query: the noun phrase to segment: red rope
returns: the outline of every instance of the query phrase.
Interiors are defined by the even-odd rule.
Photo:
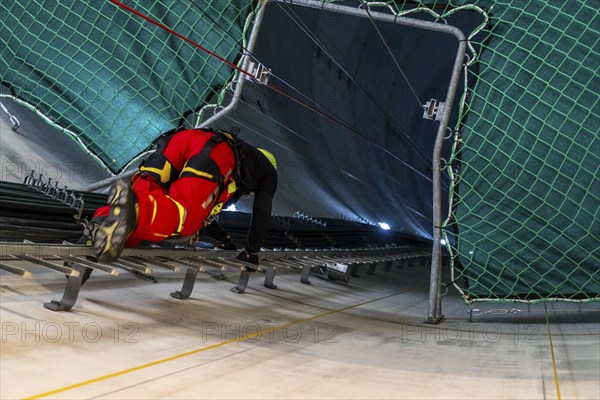
[[[207,49],[199,44],[184,36],[171,29],[165,25],[134,9],[117,0],[108,0],[118,6],[138,16],[162,29],[174,35],[197,48],[218,59],[238,71],[247,75],[253,79],[256,79],[256,76],[247,71],[246,71],[213,52]]]
[[[378,146],[377,144],[368,139],[368,138],[353,127],[344,121],[337,118],[335,116],[322,111],[297,98],[286,93],[282,90],[270,84],[265,85],[272,90],[278,93],[308,109],[324,117],[348,130],[369,141]]]

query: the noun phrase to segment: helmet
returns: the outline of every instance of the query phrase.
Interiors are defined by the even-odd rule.
[[[277,162],[273,154],[270,152],[264,149],[260,148],[257,149],[266,157],[276,170],[277,170]]]

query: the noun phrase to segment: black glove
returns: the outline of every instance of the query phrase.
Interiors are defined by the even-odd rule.
[[[236,258],[236,259],[240,261],[258,266],[259,264],[258,253],[250,253],[246,248],[241,252],[240,252]]]
[[[221,249],[224,250],[237,250],[237,248],[232,239],[229,235],[217,246]]]

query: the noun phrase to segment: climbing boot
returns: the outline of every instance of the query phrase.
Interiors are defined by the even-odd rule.
[[[98,228],[94,236],[94,245],[98,261],[110,263],[116,260],[124,249],[128,237],[135,228],[137,224],[137,198],[130,184],[122,179],[114,183],[109,192],[108,203],[110,210],[109,214],[104,221]]]

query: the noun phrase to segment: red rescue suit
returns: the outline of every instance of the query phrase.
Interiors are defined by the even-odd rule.
[[[172,236],[192,236],[214,216],[220,211],[222,207],[235,193],[235,180],[237,176],[236,155],[233,148],[235,140],[230,134],[194,129],[178,132],[159,143],[157,151],[146,160],[132,180],[132,186],[137,198],[138,225],[130,235],[126,243],[126,247],[134,247],[142,241],[157,242]],[[108,207],[103,207],[97,210],[95,217],[108,215]]]

